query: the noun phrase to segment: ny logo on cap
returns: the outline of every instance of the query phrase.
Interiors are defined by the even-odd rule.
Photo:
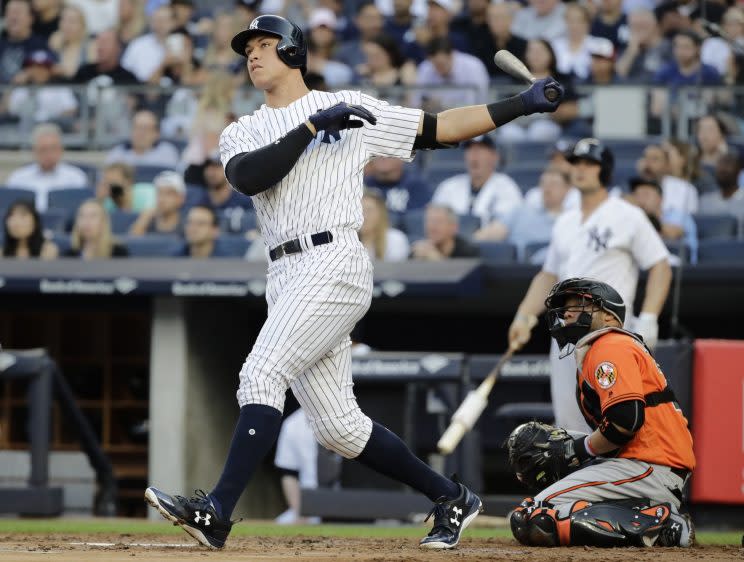
[[[574,149],[574,155],[586,154],[590,152],[593,146],[599,145],[599,140],[592,138],[587,138],[579,141],[576,145]]]

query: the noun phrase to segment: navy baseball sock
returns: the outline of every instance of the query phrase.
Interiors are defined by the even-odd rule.
[[[221,476],[210,496],[221,519],[229,519],[240,497],[257,467],[273,445],[278,437],[282,420],[282,413],[275,408],[260,404],[248,404],[241,408],[225,465]]]
[[[373,428],[369,439],[363,451],[356,459],[363,464],[382,474],[406,484],[424,494],[434,502],[441,496],[451,498],[459,497],[460,489],[456,483],[438,473],[414,455],[400,438],[383,426],[373,421]]]

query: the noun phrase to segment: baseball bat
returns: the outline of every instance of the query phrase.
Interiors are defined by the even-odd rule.
[[[536,81],[535,77],[523,63],[514,55],[509,50],[501,49],[494,56],[494,63],[503,71],[513,77],[521,80],[527,83],[532,84]],[[553,102],[557,100],[559,96],[559,90],[552,86],[546,86],[544,92],[545,96],[549,101]]]
[[[467,431],[471,430],[487,405],[488,397],[504,364],[510,360],[516,348],[511,346],[502,356],[488,375],[476,389],[470,391],[462,403],[454,413],[450,424],[437,443],[438,450],[443,454],[450,454],[457,446]]]

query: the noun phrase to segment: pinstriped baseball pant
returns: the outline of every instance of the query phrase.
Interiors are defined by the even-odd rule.
[[[333,231],[333,243],[308,248],[307,240],[303,241],[304,252],[285,256],[269,264],[267,282],[268,316],[251,351],[241,369],[237,398],[241,407],[247,404],[263,404],[283,411],[286,389],[291,389],[307,416],[316,438],[321,445],[347,458],[354,458],[362,452],[371,434],[372,422],[360,409],[354,396],[351,371],[350,332],[370,307],[372,291],[372,266],[367,253],[353,230]]]

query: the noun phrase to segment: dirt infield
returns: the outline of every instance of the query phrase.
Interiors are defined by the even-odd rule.
[[[54,535],[41,537],[37,534],[24,535],[0,534],[0,560],[22,562],[49,559],[68,562],[93,560],[97,562],[143,560],[150,562],[185,560],[233,561],[237,560],[280,561],[292,560],[329,561],[433,561],[449,559],[460,561],[501,561],[550,562],[559,561],[582,562],[616,561],[628,562],[718,561],[743,560],[744,549],[728,546],[705,546],[688,549],[637,548],[615,549],[570,548],[544,549],[522,547],[510,539],[491,539],[465,538],[456,550],[446,552],[421,550],[416,546],[416,542],[406,538],[384,538],[274,537],[265,538],[251,537],[233,537],[222,551],[209,550],[191,543],[187,536],[117,535]]]

